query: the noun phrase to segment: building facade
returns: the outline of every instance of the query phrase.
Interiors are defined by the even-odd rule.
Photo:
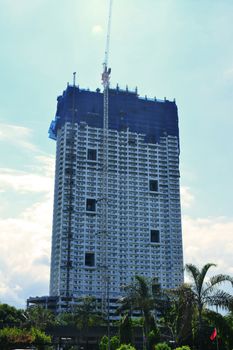
[[[108,279],[107,286],[110,303],[115,304],[123,292],[122,287],[130,283],[135,275],[141,275],[158,279],[163,288],[175,288],[183,282],[183,261],[180,198],[179,169],[179,135],[177,107],[175,101],[140,98],[137,93],[117,88],[109,90],[108,162],[107,180],[107,233],[105,237],[101,234],[103,214],[103,95],[98,88],[96,91],[83,90],[76,86],[69,86],[58,99],[56,116],[49,129],[50,137],[56,141],[56,164],[52,245],[50,287],[50,296],[59,296],[61,300],[60,309],[65,308],[81,297],[91,295],[100,300],[103,295],[103,269]],[[106,262],[103,266],[103,255],[106,255]]]

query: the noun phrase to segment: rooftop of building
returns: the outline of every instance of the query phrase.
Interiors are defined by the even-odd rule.
[[[133,91],[128,89],[128,87],[124,90],[117,85],[115,89],[109,88],[109,129],[114,129],[119,131],[123,131],[128,129],[132,132],[144,134],[153,142],[158,142],[159,138],[165,133],[171,135],[179,136],[178,125],[178,118],[176,102],[165,99],[161,100],[156,98],[140,97],[138,93],[137,88]],[[55,117],[50,126],[49,133],[51,139],[56,139],[58,129],[67,122],[85,122],[89,126],[103,128],[103,93],[99,88],[92,92],[88,89],[82,89],[78,86],[68,84],[62,95],[57,97],[57,109]]]

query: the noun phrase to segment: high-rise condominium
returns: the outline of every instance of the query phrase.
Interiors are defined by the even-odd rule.
[[[177,107],[175,101],[140,98],[136,92],[116,88],[109,90],[109,115],[107,136],[108,140],[107,155],[107,198],[103,198],[103,188],[105,172],[103,165],[103,128],[103,95],[98,88],[95,92],[82,89],[76,86],[69,86],[58,99],[56,116],[50,127],[50,137],[57,141],[52,247],[50,290],[50,296],[59,296],[60,308],[69,306],[79,297],[91,295],[100,300],[103,296],[103,275],[107,280],[107,293],[112,306],[122,294],[122,286],[130,283],[135,275],[140,275],[157,278],[163,288],[174,288],[183,282],[183,265],[179,174],[179,136]],[[103,203],[107,201],[107,215],[105,215]],[[106,220],[106,232],[103,233],[103,220]]]

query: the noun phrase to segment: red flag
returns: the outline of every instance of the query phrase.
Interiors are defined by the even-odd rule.
[[[210,340],[212,341],[216,338],[217,334],[217,330],[215,327],[214,329],[210,336]]]

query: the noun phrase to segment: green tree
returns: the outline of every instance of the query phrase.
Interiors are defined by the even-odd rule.
[[[160,332],[158,328],[155,328],[155,329],[149,332],[148,337],[148,344],[149,350],[153,350],[156,343],[157,344],[160,340]]]
[[[228,349],[233,349],[233,314],[232,312],[224,316],[225,324],[224,328],[222,332],[223,332],[223,336],[225,339],[227,346]]]
[[[76,326],[77,324],[77,315],[73,312],[62,312],[56,317],[56,321],[58,325],[63,326]]]
[[[14,307],[7,304],[0,304],[0,327],[8,327],[6,326],[12,327],[16,327],[20,326],[24,321],[25,323],[25,318],[24,311],[22,310],[17,309]]]
[[[107,350],[108,348],[108,338],[105,334],[101,339],[99,345],[99,349],[102,350]]]
[[[42,308],[44,307],[38,306],[33,306],[26,310],[25,314],[26,318],[26,325],[29,327],[33,327],[44,331],[46,328],[55,325],[56,321],[55,319],[55,315],[49,310]]]
[[[47,345],[51,344],[51,337],[47,335],[42,331],[36,328],[32,328],[30,332],[32,335],[34,339],[33,343],[35,344],[38,350],[42,350],[46,349]]]
[[[181,286],[175,289],[168,291],[168,296],[170,300],[170,304],[169,307],[164,315],[161,323],[165,325],[169,330],[170,336],[172,341],[174,341],[178,345],[182,345],[187,344],[192,346],[193,342],[192,330],[193,324],[192,326],[195,304],[195,297],[193,292],[191,288],[188,284],[182,284]]]
[[[120,341],[118,336],[114,336],[110,338],[110,350],[114,350],[118,349],[120,345]],[[108,350],[108,338],[106,335],[102,337],[99,344],[99,349],[102,350]]]
[[[110,349],[113,350],[117,350],[115,349],[119,348],[120,344],[120,340],[118,336],[114,336],[110,338]]]
[[[82,299],[81,303],[76,306],[74,310],[75,323],[82,331],[86,340],[86,349],[88,349],[88,336],[90,327],[91,327],[97,324],[103,323],[103,320],[101,316],[96,310],[96,302],[95,298],[91,297],[86,297]]]
[[[200,350],[202,349],[203,343],[203,311],[204,307],[209,306],[215,306],[227,310],[233,301],[233,296],[223,290],[219,290],[218,287],[223,283],[229,281],[233,286],[233,280],[232,276],[220,274],[210,277],[208,281],[206,281],[206,275],[210,268],[217,265],[211,263],[207,263],[199,270],[195,265],[191,264],[186,264],[186,270],[191,278],[192,282],[191,286],[194,296],[194,301],[197,308],[198,318],[198,345]]]
[[[161,307],[161,301],[162,301],[160,285],[158,284],[156,280],[149,280],[142,276],[135,276],[135,281],[129,285],[125,287],[126,296],[120,300],[121,304],[120,310],[127,310],[130,315],[133,310],[139,310],[143,318],[143,329],[145,344],[148,349],[148,343],[147,338],[150,331],[154,328],[155,322],[156,311]]]
[[[131,319],[128,314],[124,316],[123,316],[120,322],[119,332],[120,338],[120,343],[123,344],[132,344],[132,324]]]

